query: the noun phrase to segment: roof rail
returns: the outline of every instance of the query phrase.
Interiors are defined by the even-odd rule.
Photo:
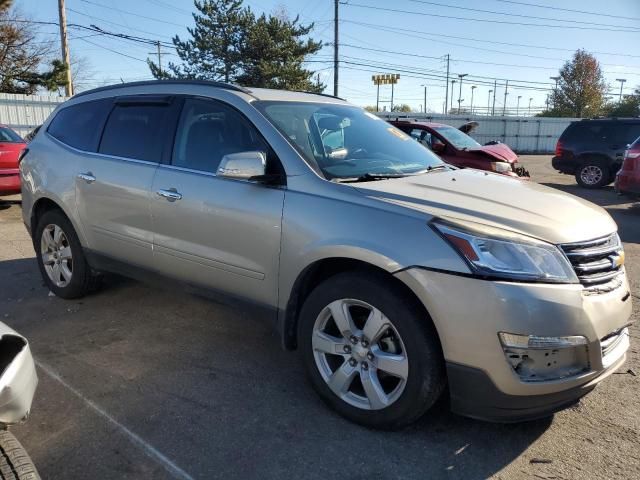
[[[205,80],[187,79],[166,79],[164,80],[153,80],[130,82],[115,84],[84,91],[74,95],[74,98],[94,93],[101,92],[126,87],[145,86],[149,85],[168,84],[174,84],[201,85],[242,92],[247,94],[251,94],[250,90],[240,86],[223,82]]]
[[[304,90],[292,90],[292,92],[309,94],[318,95],[326,97],[333,98],[344,101],[347,101],[344,98],[329,94],[325,93],[321,93],[308,91]]]

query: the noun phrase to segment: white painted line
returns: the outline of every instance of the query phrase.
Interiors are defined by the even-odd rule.
[[[50,367],[37,360],[34,363],[50,377],[59,383],[81,400],[93,411],[105,419],[131,440],[135,444],[142,449],[147,456],[161,464],[174,478],[184,480],[195,480],[191,476],[174,463],[154,447],[148,443],[138,435],[123,425],[103,409],[61,378],[61,376]]]

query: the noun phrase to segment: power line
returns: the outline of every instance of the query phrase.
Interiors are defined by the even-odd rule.
[[[343,5],[360,8],[398,13],[424,16],[459,20],[479,22],[526,26],[556,28],[568,29],[608,31],[623,33],[636,33],[640,30],[636,29],[619,29],[588,27],[584,27],[569,25],[556,25],[535,23],[513,22],[498,20],[461,17],[446,15],[441,15],[429,12],[429,13],[405,10],[387,8],[383,7],[365,5],[354,3],[343,3]]]
[[[590,22],[568,19],[563,19],[547,17],[541,17],[530,15],[521,14],[504,12],[472,8],[422,0],[408,0],[408,1],[421,4],[430,5],[475,12],[514,17],[535,19],[540,20],[547,20],[559,22],[563,22],[608,27],[619,27],[619,25],[603,24],[602,23]],[[627,26],[623,26],[624,29]]]
[[[480,61],[465,59],[454,58],[452,61],[457,62],[479,64],[483,65],[502,66],[522,68],[548,70],[558,71],[558,67],[547,67],[531,65],[512,64],[489,62]],[[410,52],[403,52],[387,50],[382,49],[365,47],[365,46],[342,43],[342,46],[383,53],[421,58],[436,59],[441,59],[441,57],[428,56]],[[635,73],[629,72],[603,72],[606,73],[610,73],[630,75],[640,75],[640,72]]]
[[[593,12],[581,10],[569,9],[552,6],[523,2],[511,0],[496,0],[494,1],[505,3],[519,5],[552,10],[569,12],[574,13],[579,13],[583,14],[600,16],[612,18],[616,18],[628,20],[640,20],[640,18],[636,17],[621,16],[617,15],[608,14],[600,12]]]
[[[119,12],[136,17],[145,19],[156,22],[180,27],[184,27],[184,24],[180,24],[139,14],[107,5],[102,4],[88,0],[80,0],[81,2],[110,10]]]
[[[78,39],[95,46],[119,55],[125,57],[142,62],[146,64],[147,60],[142,59],[123,53],[118,51],[90,41],[85,38],[81,37],[80,37],[76,39]]]
[[[522,57],[559,61],[565,61],[565,59],[554,57],[547,57],[527,54],[516,52],[510,52],[444,41],[436,39],[439,37],[452,38],[471,41],[522,47],[564,51],[575,52],[575,49],[568,49],[556,47],[550,47],[504,42],[492,41],[468,37],[464,37],[435,33],[427,33],[420,31],[396,27],[392,27],[385,25],[362,22],[345,19],[341,21],[372,29],[381,30],[391,33],[404,32],[406,35],[431,41],[478,50],[493,52]],[[627,57],[640,58],[640,55],[636,55],[594,51],[593,54],[606,55],[623,56]],[[603,64],[601,65],[616,66],[619,64]],[[437,38],[428,38],[432,36]]]

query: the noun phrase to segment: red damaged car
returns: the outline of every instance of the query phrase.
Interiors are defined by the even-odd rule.
[[[26,147],[26,143],[18,134],[8,127],[4,125],[0,125],[0,196],[20,193],[20,179],[18,166],[20,154]]]
[[[510,176],[529,178],[529,172],[523,167],[518,164],[518,156],[506,144],[500,143],[481,145],[461,130],[470,131],[475,125],[467,124],[459,129],[443,124],[427,122],[402,121],[397,120],[389,122],[394,126],[405,132],[438,155],[446,162],[459,167],[464,167],[490,171]]]
[[[625,152],[622,166],[615,179],[615,188],[618,193],[640,198],[640,138],[638,138]]]

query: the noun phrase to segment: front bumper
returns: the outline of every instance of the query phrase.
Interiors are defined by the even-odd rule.
[[[430,314],[438,331],[449,374],[449,384],[454,411],[470,416],[495,420],[521,420],[551,413],[570,404],[592,389],[600,381],[624,363],[626,347],[603,359],[601,340],[628,325],[632,307],[628,283],[625,275],[621,287],[609,292],[587,295],[581,285],[571,285],[499,282],[433,271],[421,268],[411,268],[396,274],[421,300]],[[500,331],[514,334],[556,337],[580,335],[587,339],[588,365],[581,373],[552,380],[534,381],[523,381],[508,361],[498,335]]]
[[[16,169],[11,169],[9,170],[0,170],[0,196],[5,195],[11,195],[20,193],[21,187],[19,171]]]
[[[640,173],[633,172],[619,171],[616,176],[614,187],[617,193],[626,195],[635,196],[640,196]]]

